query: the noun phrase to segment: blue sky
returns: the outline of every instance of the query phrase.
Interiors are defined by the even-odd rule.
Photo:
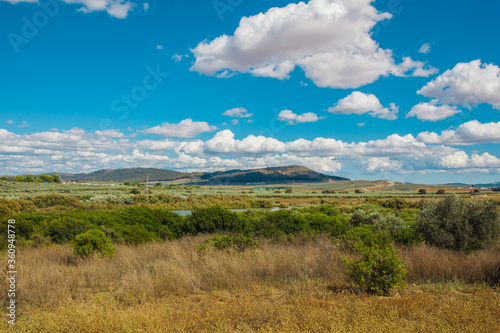
[[[0,174],[56,171],[61,172],[87,172],[105,168],[150,167],[195,171],[301,164],[320,172],[356,179],[389,179],[399,181],[435,183],[446,182],[491,182],[500,180],[500,47],[496,41],[500,23],[496,18],[500,4],[486,0],[445,2],[398,0],[375,1],[313,0],[306,2],[242,0],[199,1],[41,0],[0,0],[0,92]]]

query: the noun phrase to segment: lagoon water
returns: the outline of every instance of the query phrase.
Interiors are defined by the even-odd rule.
[[[257,208],[237,209],[230,209],[230,211],[235,212],[244,212],[248,210],[255,211],[267,211],[271,212],[283,209],[290,209],[288,208],[283,208],[275,207],[273,208]],[[190,215],[192,214],[192,210],[172,210],[172,212],[177,214],[181,216],[185,216]]]

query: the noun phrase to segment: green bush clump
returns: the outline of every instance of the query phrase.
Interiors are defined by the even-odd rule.
[[[393,240],[399,244],[406,245],[422,243],[422,240],[412,227],[413,222],[405,222],[402,218],[391,213],[384,215],[376,210],[368,213],[362,210],[356,210],[351,217],[351,223],[354,227],[371,226],[371,230],[374,232],[388,232],[391,236]],[[403,215],[409,215],[403,212]]]
[[[245,225],[239,215],[219,206],[213,206],[208,208],[201,208],[193,210],[191,215],[186,218],[185,228],[185,232],[190,234],[205,233],[227,232],[242,233],[245,231]]]
[[[353,214],[351,218],[351,224],[356,227],[367,225],[371,225],[374,227],[374,231],[381,231],[386,230],[392,233],[396,233],[407,227],[404,221],[400,218],[391,213],[384,215],[378,211],[374,211],[367,213],[362,210],[356,210]]]
[[[149,231],[142,225],[136,225],[126,226],[122,226],[119,230],[122,238],[126,244],[137,245],[153,241],[159,241],[160,237],[154,233]]]
[[[428,244],[447,249],[469,252],[485,248],[498,241],[500,234],[500,212],[496,204],[492,201],[474,200],[465,200],[455,195],[449,195],[443,200],[429,202],[425,208],[415,218],[414,228]]]
[[[400,198],[395,198],[391,199],[388,199],[383,202],[382,206],[386,208],[396,209],[400,210],[401,209],[409,208],[410,206],[410,202]]]
[[[57,206],[76,207],[80,207],[81,205],[79,198],[59,195],[57,194],[52,194],[48,195],[37,196],[32,199],[34,205],[38,208],[45,208]]]
[[[109,238],[102,231],[95,229],[91,229],[86,232],[75,237],[76,238],[72,241],[72,245],[74,248],[74,254],[79,255],[85,257],[96,255],[101,255],[109,257],[113,257],[116,251]]]
[[[389,235],[385,233],[378,233],[374,234],[370,233],[353,241],[350,245],[350,249],[360,254],[361,257],[356,259],[344,258],[343,261],[346,267],[348,276],[359,286],[369,294],[382,295],[386,295],[396,286],[405,284],[404,279],[406,272],[402,260],[397,257],[396,252],[392,247]]]
[[[248,249],[255,249],[260,247],[257,241],[249,237],[240,236],[218,235],[207,239],[204,243],[197,245],[197,250],[202,251],[208,249],[214,249],[224,251],[232,251],[242,252]]]

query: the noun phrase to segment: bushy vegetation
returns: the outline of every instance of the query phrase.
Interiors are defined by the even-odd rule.
[[[11,176],[6,176],[0,177],[1,180],[9,181],[22,182],[26,182],[33,183],[37,182],[48,183],[62,183],[61,178],[59,174],[54,174],[50,175],[44,174],[36,175],[28,174],[25,176],[21,175]]]
[[[91,229],[82,234],[76,236],[72,243],[74,250],[74,254],[80,256],[87,257],[97,255],[101,255],[105,256],[110,257],[114,256],[116,249],[112,244],[110,239],[101,231],[96,229]]]
[[[498,208],[498,204],[491,201],[477,200],[465,200],[455,195],[449,195],[444,200],[429,202],[425,208],[415,217],[415,230],[422,235],[423,239],[429,244],[443,248],[467,252],[470,252],[482,249],[498,241],[500,234],[500,213]]]
[[[361,257],[356,259],[346,258],[343,261],[347,269],[347,273],[355,283],[366,291],[367,293],[381,295],[385,295],[396,286],[405,284],[404,279],[406,272],[403,262],[397,257],[396,252],[392,247],[390,236],[386,233],[381,232],[375,233],[368,232],[361,237],[356,237],[347,242],[350,249],[358,253]]]

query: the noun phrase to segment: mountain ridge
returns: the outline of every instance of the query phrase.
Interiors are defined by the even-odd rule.
[[[336,176],[330,176],[299,165],[251,169],[243,170],[239,169],[215,172],[195,172],[191,173],[155,168],[138,168],[106,169],[100,170],[90,173],[60,173],[64,180],[83,181],[112,181],[121,182],[126,181],[141,182],[145,182],[147,177],[151,182],[156,181],[173,181],[183,179],[191,180],[208,185],[239,185],[249,183],[285,183],[294,181],[298,183],[303,182],[313,182],[346,181],[350,179]]]

